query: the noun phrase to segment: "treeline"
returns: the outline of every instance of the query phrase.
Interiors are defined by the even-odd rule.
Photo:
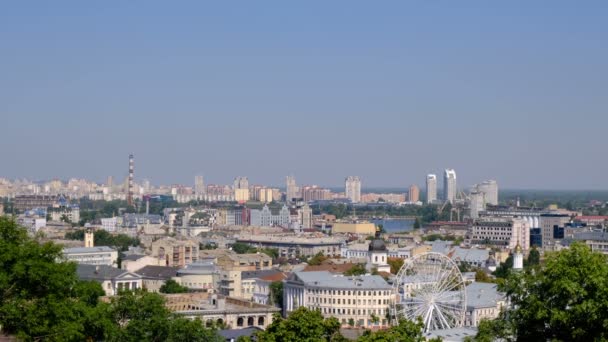
[[[136,238],[123,234],[112,235],[108,232],[104,230],[96,230],[94,233],[94,244],[97,246],[107,246],[114,247],[122,252],[127,251],[130,246],[140,246],[140,240]],[[65,238],[69,240],[77,240],[84,241],[85,229],[80,229],[75,231],[66,233]]]
[[[164,298],[160,295],[143,291],[125,292],[107,302],[99,301],[104,292],[99,283],[80,281],[76,274],[76,264],[69,262],[56,262],[62,258],[62,247],[49,242],[42,244],[27,235],[27,231],[8,218],[0,216],[0,259],[3,263],[0,271],[0,323],[2,334],[16,336],[19,340],[28,341],[203,341],[219,342],[223,341],[214,329],[205,328],[200,320],[189,320],[173,314],[164,306]]]
[[[434,221],[448,221],[450,217],[451,204],[447,204],[442,212],[439,213],[440,206],[432,204],[425,204],[420,206],[416,205],[408,205],[402,206],[388,205],[358,206],[354,207],[350,205],[339,203],[341,204],[330,204],[316,205],[312,206],[313,214],[318,215],[323,213],[333,215],[335,215],[337,219],[341,219],[351,215],[356,212],[356,215],[375,216],[379,217],[390,216],[414,216],[419,217],[422,224],[427,224]]]

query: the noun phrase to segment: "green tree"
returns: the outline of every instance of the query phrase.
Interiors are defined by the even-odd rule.
[[[354,276],[363,275],[367,273],[366,269],[364,264],[355,264],[357,265],[353,265],[351,268],[344,272],[344,275],[349,276]]]
[[[279,250],[276,248],[263,248],[265,249],[261,249],[260,252],[265,254],[269,256],[273,259],[277,259],[279,256]]]
[[[390,272],[393,274],[398,274],[396,273],[400,270],[404,263],[404,260],[400,258],[390,257],[387,259],[387,263],[390,265]]]
[[[313,342],[334,341],[342,336],[339,331],[340,324],[336,317],[324,318],[319,310],[310,310],[304,307],[299,307],[289,315],[286,319],[282,318],[279,314],[275,314],[273,321],[265,331],[261,331],[256,334],[258,342]]]
[[[417,217],[416,217],[413,227],[414,229],[418,229],[421,228],[421,222],[419,218]]]
[[[238,254],[242,254],[253,253],[257,252],[257,249],[245,243],[237,242],[231,246],[233,251]]]
[[[481,269],[477,269],[475,272],[475,281],[478,282],[489,283],[493,283],[494,281],[494,279]]]
[[[283,306],[283,282],[281,281],[276,281],[271,283],[269,287],[270,293],[270,297],[272,301],[272,304],[278,307],[282,308]]]
[[[544,267],[526,269],[522,272],[512,272],[501,287],[510,299],[513,307],[500,319],[488,322],[477,336],[477,340],[484,341],[490,338],[500,338],[506,336],[509,340],[536,341],[598,341],[608,339],[608,261],[606,256],[590,250],[587,246],[581,243],[573,243],[569,249],[547,255]]]
[[[513,257],[511,254],[504,262],[499,265],[493,273],[493,274],[496,278],[500,278],[505,279],[510,275],[513,267]]]
[[[356,341],[361,342],[390,342],[394,341],[405,342],[422,342],[427,341],[423,334],[423,324],[421,320],[414,322],[407,320],[400,320],[398,325],[393,326],[385,330],[372,331],[368,330]],[[438,342],[441,340],[439,339],[432,339],[428,341]]]
[[[190,290],[187,288],[189,287],[183,286],[172,279],[168,279],[160,288],[159,291],[162,293],[170,294],[181,293],[186,293]]]
[[[530,250],[527,260],[527,265],[530,266],[535,266],[540,264],[540,254],[538,250],[534,247]]]
[[[308,264],[312,266],[321,265],[321,263],[327,259],[326,255],[325,257],[323,253],[324,252],[320,252],[318,253],[307,261]]]

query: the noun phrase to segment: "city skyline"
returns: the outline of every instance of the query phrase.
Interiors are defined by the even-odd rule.
[[[540,189],[607,189],[608,158],[589,158],[605,154],[605,128],[608,124],[604,79],[608,79],[607,10],[604,2],[573,3],[556,1],[527,4],[473,2],[466,6],[458,4],[375,4],[340,1],[320,4],[243,3],[238,6],[187,2],[177,6],[170,4],[103,3],[94,9],[87,4],[5,4],[0,12],[0,55],[0,89],[1,145],[7,148],[3,155],[1,177],[34,179],[84,177],[101,181],[108,176],[126,177],[125,156],[132,151],[137,157],[137,178],[159,183],[191,183],[192,176],[202,172],[210,183],[229,183],[236,175],[246,175],[256,183],[281,185],[286,174],[296,174],[299,184],[340,185],[347,174],[360,175],[366,187],[424,185],[424,175],[452,168],[458,171],[460,185],[471,185],[485,179],[495,179],[505,188]]]

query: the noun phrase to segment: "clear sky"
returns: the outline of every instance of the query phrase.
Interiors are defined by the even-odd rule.
[[[504,188],[608,189],[608,1],[346,1],[3,1],[0,6],[0,176],[40,179],[82,177],[102,181],[109,175],[126,176],[128,153],[136,154],[136,178],[148,178],[154,183],[193,183],[194,174],[203,173],[209,183],[228,183],[237,175],[249,176],[250,183],[283,184],[285,175],[293,173],[300,184],[341,185],[346,175],[360,175],[365,186],[405,186],[424,182],[425,173],[455,168],[462,186],[493,178]]]

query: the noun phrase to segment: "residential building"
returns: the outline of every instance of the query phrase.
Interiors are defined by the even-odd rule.
[[[170,266],[176,266],[183,267],[199,259],[199,245],[196,241],[185,239],[178,239],[170,237],[166,237],[152,242],[151,249],[151,255],[159,261],[159,265]]]
[[[95,247],[87,247],[65,248],[63,252],[64,257],[69,261],[73,261],[79,264],[97,265],[116,266],[118,258],[118,251],[107,246],[97,246]]]
[[[340,248],[345,239],[334,237],[320,237],[278,236],[254,235],[249,236],[240,236],[236,241],[246,243],[259,248],[275,248],[279,250],[279,255],[287,258],[304,256],[313,256],[320,252],[328,256],[340,256]]]
[[[419,202],[419,194],[420,190],[419,190],[418,186],[413,184],[409,187],[408,196],[408,202],[415,203]]]
[[[249,224],[252,226],[266,227],[277,226],[287,227],[290,222],[290,217],[289,208],[285,205],[280,209],[278,213],[273,214],[271,210],[268,206],[269,205],[265,205],[261,210],[255,209],[249,209]]]
[[[303,229],[308,229],[313,228],[313,214],[312,210],[306,202],[302,207],[298,209],[298,222]]]
[[[483,217],[473,221],[467,236],[471,244],[478,244],[493,245],[512,250],[519,244],[526,252],[529,248],[530,244],[530,228],[528,222],[522,218],[499,217]]]
[[[78,264],[76,271],[78,278],[85,281],[95,281],[100,283],[104,291],[107,296],[113,296],[122,290],[132,290],[142,288],[142,277],[135,273],[105,265],[100,265]]]
[[[291,202],[298,198],[299,198],[298,192],[299,192],[298,186],[297,186],[295,177],[293,176],[287,176],[286,179],[286,202]]]
[[[142,287],[148,291],[157,293],[164,284],[169,280],[175,278],[179,269],[178,267],[157,266],[147,265],[133,273],[135,273],[141,276],[142,280]]]
[[[301,189],[302,200],[305,202],[321,201],[330,200],[332,199],[332,195],[330,190],[328,189],[321,188],[315,185],[310,186],[303,186]]]
[[[608,255],[608,232],[603,232],[596,231],[592,232],[583,232],[574,234],[573,241],[581,241],[585,243],[592,251],[597,252],[603,253]]]
[[[380,276],[376,275],[350,276],[336,275],[326,271],[320,272],[295,272],[284,282],[283,303],[284,316],[300,307],[304,306],[311,310],[319,310],[324,317],[336,317],[343,326],[348,326],[350,321],[354,322],[356,326],[368,328],[383,326],[388,326],[390,323],[387,316],[393,297],[392,287]],[[371,318],[372,314],[379,318],[379,323],[374,323]]]
[[[196,176],[195,177],[195,185],[194,189],[195,195],[200,196],[201,196],[205,195],[206,191],[205,185],[204,182],[204,178],[202,175],[198,175]]]
[[[480,192],[476,191],[474,191],[469,194],[469,207],[470,217],[471,219],[475,219],[479,218],[480,214],[485,208],[485,203],[484,194]]]
[[[465,326],[470,327],[475,327],[479,326],[480,321],[484,319],[491,320],[498,318],[501,311],[506,305],[507,301],[505,294],[497,290],[497,284],[474,282],[466,287],[466,299]]]
[[[48,213],[51,217],[51,221],[59,221],[66,220],[71,223],[78,223],[80,220],[80,210],[78,205],[69,205],[67,206],[63,206],[56,208],[52,207],[48,209]]]
[[[355,222],[335,222],[332,227],[332,234],[345,233],[357,234],[368,235],[374,235],[376,232],[376,224],[366,221],[357,221]]]
[[[570,222],[570,216],[566,214],[545,213],[545,214],[540,215],[540,226],[542,233],[542,242],[543,248],[551,247],[555,243],[555,239],[554,234],[555,230],[561,228],[563,229],[566,223]]]
[[[19,212],[23,212],[30,209],[39,208],[47,208],[57,206],[59,202],[59,196],[53,195],[16,195],[13,200],[13,208]]]
[[[184,268],[178,270],[175,280],[182,285],[187,287],[192,290],[206,292],[216,292],[219,287],[220,277],[220,270],[212,260],[208,259],[201,259],[184,267]]]
[[[446,169],[444,172],[443,196],[443,200],[449,202],[453,204],[455,201],[457,193],[457,183],[456,174],[455,170],[451,169]]]
[[[359,203],[361,200],[361,179],[357,176],[348,176],[345,181],[345,194],[348,199],[353,203]]]
[[[474,186],[474,191],[478,192],[482,194],[484,198],[485,204],[492,205],[498,205],[498,186],[496,180],[488,180]]]
[[[434,174],[428,174],[426,178],[426,202],[427,204],[435,202],[437,199],[437,176]]]
[[[151,256],[138,254],[131,254],[123,257],[121,261],[121,269],[131,272],[134,272],[146,266],[160,266],[159,263],[162,263],[158,259]]]

